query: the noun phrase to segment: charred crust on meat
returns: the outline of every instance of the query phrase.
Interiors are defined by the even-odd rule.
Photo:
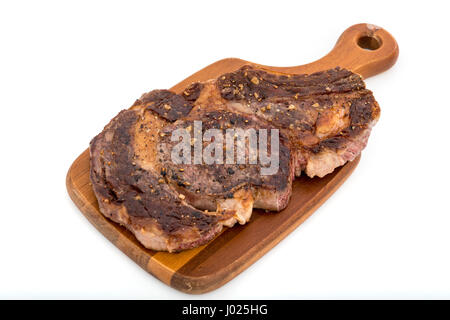
[[[172,122],[187,115],[191,110],[193,106],[193,102],[192,98],[186,99],[184,95],[178,95],[171,91],[167,90],[154,90],[144,95],[140,100],[139,103],[145,106],[147,109],[157,113],[158,115],[167,120]],[[195,92],[192,93],[195,95]]]
[[[98,195],[112,204],[120,204],[125,207],[130,217],[156,220],[163,231],[169,233],[173,233],[182,228],[195,226],[200,232],[208,230],[217,220],[216,216],[206,215],[196,209],[182,204],[178,198],[171,192],[167,185],[158,183],[158,176],[136,165],[131,165],[134,154],[131,145],[133,139],[132,130],[139,117],[138,113],[132,110],[120,112],[111,127],[92,140],[90,148],[95,148],[99,145],[103,145],[106,152],[95,154],[91,160],[95,164],[91,166],[91,177],[94,189]],[[114,136],[109,142],[105,141],[107,134]],[[146,192],[151,185],[153,192]],[[161,170],[161,175],[165,175],[166,170]],[[110,150],[114,150],[114,156],[111,156]],[[111,166],[105,166],[109,162]]]
[[[255,68],[251,66],[245,66],[237,71],[223,75],[217,79],[217,84],[223,98],[227,100],[236,100],[261,101],[268,97],[291,97],[296,99],[307,96],[328,95],[338,93],[348,92],[365,88],[364,83],[359,75],[353,73],[345,69],[337,68],[315,73],[308,75],[280,75]]]
[[[201,91],[203,88],[203,84],[198,82],[196,82],[192,84],[183,91],[182,95],[187,101],[191,102],[195,102],[198,98],[200,95]]]
[[[350,107],[350,114],[351,122],[352,126],[362,126],[366,125],[371,122],[375,119],[379,117],[379,109],[378,105],[373,96],[371,91],[365,90],[361,93],[361,97],[352,101],[352,105]]]

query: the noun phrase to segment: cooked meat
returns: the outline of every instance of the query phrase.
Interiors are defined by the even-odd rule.
[[[284,132],[290,139],[293,153],[297,164],[295,170],[297,176],[304,170],[309,177],[317,176],[322,177],[331,172],[336,168],[355,158],[366,145],[371,129],[378,119],[380,114],[380,109],[371,92],[365,88],[365,84],[360,76],[347,70],[338,68],[309,75],[279,75],[248,67],[244,67],[236,72],[226,74],[218,78],[217,83],[212,91],[220,91],[210,96],[220,95],[226,102],[227,108],[256,115],[270,122]]]
[[[107,217],[129,229],[144,246],[156,250],[165,250],[172,251],[181,250],[201,245],[209,240],[221,231],[223,223],[230,219],[231,215],[222,214],[218,215],[214,212],[206,213],[195,208],[187,203],[182,195],[174,191],[164,180],[161,174],[161,169],[156,160],[156,144],[158,140],[158,131],[167,123],[151,112],[144,112],[144,110],[127,110],[119,113],[91,143],[90,147],[91,159],[91,179],[95,193],[98,199],[101,212]],[[149,128],[154,129],[151,133]]]
[[[165,90],[156,90],[143,95],[130,109],[119,113],[91,143],[91,180],[102,214],[129,229],[145,247],[156,250],[178,251],[202,245],[219,233],[223,227],[247,223],[254,207],[278,212],[287,206],[291,193],[292,180],[303,171],[310,177],[323,176],[356,157],[366,145],[372,127],[379,118],[379,106],[359,75],[339,68],[309,75],[286,75],[271,73],[247,66],[204,83],[193,83],[181,95]],[[255,139],[260,143],[265,138],[268,142],[268,155],[278,158],[277,169],[271,174],[264,174],[262,168],[270,165],[249,161],[253,155],[250,144],[244,144],[244,149],[228,148],[208,150],[208,144],[218,138],[229,139],[228,133],[238,129],[253,130]],[[179,141],[171,136],[178,128],[190,133],[187,152],[192,162],[173,162],[172,155],[178,152]],[[196,147],[217,157],[212,163],[196,163],[195,157]],[[209,129],[215,129],[216,135],[208,141],[203,135]],[[272,149],[273,142],[269,136],[277,131],[277,148]],[[236,163],[238,156],[246,161]],[[201,139],[196,139],[196,129]],[[201,120],[201,128],[196,126]],[[235,161],[228,162],[228,157]]]
[[[221,163],[183,164],[174,164],[171,155],[174,147],[179,141],[171,142],[171,133],[180,128],[187,128],[191,131],[195,130],[195,120],[202,120],[201,137],[208,129],[218,129],[225,140],[227,130],[240,129],[245,130],[254,129],[254,140],[259,141],[259,130],[266,129],[268,133],[277,128],[254,115],[243,114],[238,112],[227,111],[218,106],[209,106],[197,106],[188,117],[179,120],[163,129],[159,158],[167,173],[166,178],[171,185],[180,192],[186,195],[189,203],[198,208],[216,211],[219,206],[223,209],[231,206],[238,206],[243,193],[249,200],[248,212],[236,212],[238,222],[243,223],[247,222],[250,217],[253,207],[277,211],[281,210],[287,205],[291,192],[291,186],[293,178],[293,166],[290,155],[289,140],[284,136],[279,136],[278,169],[275,174],[267,175],[260,174],[260,164],[249,164],[250,151],[247,144],[245,150],[245,162],[237,165],[238,150],[237,146],[231,149],[230,163],[226,163],[226,147],[222,150]],[[201,142],[203,151],[209,143],[205,141]],[[268,142],[268,150],[271,150],[270,138]],[[190,153],[194,153],[194,144]]]

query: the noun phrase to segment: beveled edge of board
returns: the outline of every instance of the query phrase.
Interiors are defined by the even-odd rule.
[[[157,258],[158,253],[164,256],[172,254],[147,249],[137,242],[134,236],[123,227],[109,220],[98,211],[98,205],[86,198],[83,188],[93,193],[90,183],[78,187],[74,182],[76,177],[74,168],[81,166],[89,168],[89,156],[87,148],[73,163],[66,176],[66,186],[70,197],[90,223],[118,248],[145,270],[166,284],[185,293],[198,294],[209,292],[223,285],[235,277],[255,262],[282,240],[304,221],[341,186],[354,170],[359,162],[360,156],[343,166],[338,168],[326,185],[310,199],[303,207],[299,209],[282,224],[277,226],[272,232],[259,243],[230,264],[222,267],[213,273],[197,277],[186,274],[180,274],[176,272],[205,249],[209,244],[179,253],[174,255],[188,255],[188,260],[175,270],[168,267],[163,260]],[[233,229],[226,229],[214,239],[219,239],[223,233]]]

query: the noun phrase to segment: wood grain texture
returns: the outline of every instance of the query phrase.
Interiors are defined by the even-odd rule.
[[[107,238],[145,270],[172,287],[187,293],[203,293],[216,289],[236,276],[257,260],[285,237],[308,217],[341,185],[357,166],[360,156],[323,178],[310,178],[303,176],[294,182],[292,196],[288,207],[279,213],[266,213],[255,209],[249,224],[226,229],[207,245],[178,253],[158,252],[144,248],[129,231],[104,217],[99,211],[98,204],[89,180],[89,153],[86,149],[74,162],[68,172],[66,181],[67,189],[71,198],[88,220]],[[399,51],[396,41],[389,33],[378,27],[367,24],[359,24],[351,27],[342,34],[332,51],[321,59],[306,65],[291,67],[274,67],[264,66],[235,58],[230,58],[218,61],[197,72],[170,89],[179,93],[192,82],[204,81],[235,70],[246,64],[250,64],[272,71],[296,74],[317,72],[339,66],[360,74],[365,78],[383,72],[392,66],[398,57]]]

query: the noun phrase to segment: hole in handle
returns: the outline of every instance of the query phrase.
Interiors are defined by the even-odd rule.
[[[374,36],[369,36],[365,35],[365,36],[360,37],[357,42],[358,46],[366,50],[374,51],[380,48],[382,44],[381,39],[378,38]]]

